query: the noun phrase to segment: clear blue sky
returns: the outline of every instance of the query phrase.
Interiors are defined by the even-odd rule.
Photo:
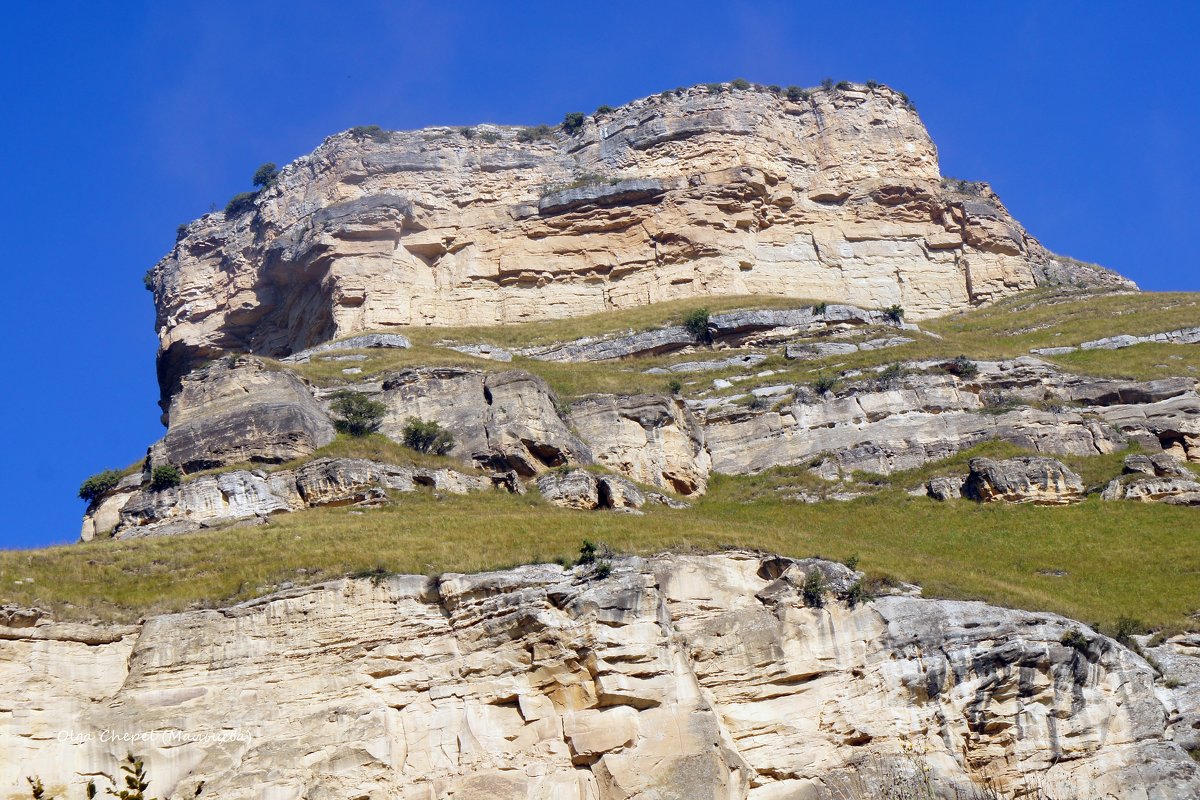
[[[1149,289],[1200,289],[1196,243],[1200,178],[1200,59],[1195,58],[1200,3],[1158,3],[1137,11],[1105,2],[955,3],[654,2],[548,3],[264,2],[28,2],[7,3],[0,38],[0,154],[3,249],[7,282],[0,321],[10,364],[1,401],[10,439],[1,458],[0,548],[74,541],[84,504],[74,497],[81,479],[101,468],[131,464],[159,435],[152,307],[140,277],[172,246],[175,228],[245,189],[260,162],[284,163],[313,149],[326,135],[359,124],[409,129],[434,124],[558,122],[565,112],[616,104],[672,87],[742,77],[760,83],[815,85],[822,79],[878,80],[909,93],[938,145],[944,174],[990,181],[1016,217],[1053,250],[1118,269]]]

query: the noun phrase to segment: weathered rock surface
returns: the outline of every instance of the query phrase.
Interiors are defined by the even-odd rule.
[[[376,398],[388,407],[379,431],[397,441],[403,441],[403,428],[410,417],[437,422],[452,431],[456,442],[451,454],[491,469],[513,470],[527,477],[558,466],[592,463],[591,451],[568,428],[559,415],[553,394],[541,379],[522,371],[486,372],[449,367],[408,369],[384,379]]]
[[[968,790],[987,777],[1009,791],[1033,783],[1054,797],[1172,800],[1200,795],[1200,768],[1171,737],[1194,710],[1155,687],[1153,670],[1132,652],[1068,619],[971,603],[892,596],[852,608],[831,592],[817,606],[804,601],[805,577],[818,569],[835,592],[845,592],[856,576],[842,565],[733,553],[615,560],[610,578],[548,565],[480,575],[398,576],[382,581],[348,580],[290,590],[234,607],[155,617],[133,627],[68,625],[37,617],[0,628],[0,785],[20,793],[29,774],[81,800],[85,776],[110,771],[131,746],[145,759],[154,797],[188,797],[202,780],[205,795],[236,800],[312,797],[480,798],[757,800],[884,795],[920,769],[943,791]],[[1081,631],[1088,644],[1079,650],[1059,643],[1067,630]]]
[[[1084,487],[1079,476],[1057,461],[1046,458],[1022,457],[1002,460],[975,457],[969,461],[969,472],[962,486],[962,497],[982,502],[1029,503],[1039,505],[1064,505],[1081,501],[1084,495]]]
[[[392,348],[393,349],[407,349],[411,347],[411,342],[408,338],[398,334],[384,334],[374,333],[350,337],[312,347],[281,359],[286,363],[307,363],[314,356],[341,350]]]
[[[597,462],[642,483],[669,489],[683,495],[703,494],[711,467],[709,454],[705,446],[703,432],[693,416],[679,400],[657,395],[636,395],[632,396],[592,395],[575,402],[571,407],[570,417],[581,436],[590,443]]]
[[[283,169],[276,183],[257,197],[244,215],[210,214],[194,222],[152,273],[160,347],[160,382],[167,397],[196,362],[229,351],[285,356],[336,338],[398,325],[498,324],[577,315],[683,298],[740,294],[810,297],[881,308],[899,304],[915,319],[983,303],[1044,283],[1063,280],[1131,285],[1114,275],[1057,261],[1014,221],[992,192],[980,183],[968,193],[941,185],[935,148],[913,110],[888,88],[818,91],[799,104],[764,91],[710,93],[700,87],[631,102],[609,114],[588,118],[580,133],[520,141],[516,129],[482,125],[470,139],[451,127],[381,135],[339,134]]]
[[[454,494],[491,489],[496,486],[511,489],[511,480],[503,475],[475,475],[448,469],[434,469],[383,464],[363,459],[326,459],[313,460],[296,469],[271,472],[237,470],[214,475],[204,475],[171,488],[155,491],[148,488],[134,492],[122,506],[113,536],[118,539],[140,536],[179,533],[318,506],[380,503],[386,500],[386,491],[411,492],[422,486]]]
[[[277,464],[308,456],[316,449],[332,441],[335,435],[333,426],[308,387],[291,372],[272,368],[259,359],[250,357],[233,357],[219,360],[205,368],[189,374],[183,381],[180,391],[172,397],[168,412],[169,428],[164,438],[151,448],[150,465],[171,464],[188,473],[234,464],[251,463]]]
[[[701,422],[714,471],[735,475],[756,472],[774,466],[807,464],[822,458],[826,472],[861,470],[885,474],[922,465],[986,441],[1002,440],[1049,455],[1090,455],[1112,452],[1135,442],[1150,451],[1165,451],[1182,459],[1200,458],[1200,404],[1194,378],[1173,378],[1143,383],[1072,375],[1038,359],[1020,358],[1009,362],[978,362],[979,375],[966,381],[940,371],[937,361],[905,364],[918,372],[883,384],[869,373],[850,382],[835,395],[819,396],[804,387],[777,387],[776,398],[794,391],[794,401],[765,411],[712,400],[688,404]]]
[[[576,469],[564,472],[558,471],[543,474],[537,478],[536,485],[543,498],[555,505],[585,510],[606,509],[639,509],[646,501],[646,496],[632,482],[618,476],[595,474],[586,470]]]
[[[1163,679],[1160,693],[1166,696],[1167,704],[1169,729],[1175,741],[1191,753],[1196,754],[1200,749],[1200,634],[1190,633],[1171,637],[1158,646],[1146,648],[1147,656],[1159,665]]]
[[[1069,346],[1035,349],[1030,352],[1045,355],[1063,355],[1077,350],[1120,349],[1146,343],[1171,344],[1200,344],[1200,326],[1165,332],[1142,335],[1131,335],[1125,334],[1084,342],[1077,346]]]
[[[1138,454],[1127,457],[1124,462],[1124,475],[1110,482],[1101,496],[1106,500],[1136,500],[1144,502],[1163,502],[1175,505],[1200,505],[1200,478],[1168,453],[1144,455]]]

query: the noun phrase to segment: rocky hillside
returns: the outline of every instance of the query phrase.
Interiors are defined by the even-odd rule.
[[[1057,616],[921,598],[904,591],[865,602],[860,574],[840,564],[731,551],[723,555],[620,559],[567,569],[550,564],[482,575],[401,576],[300,587],[236,607],[153,618],[133,626],[92,627],[49,622],[29,613],[0,621],[1,785],[16,788],[27,775],[72,798],[132,749],[144,758],[153,796],[241,798],[358,797],[592,800],[627,798],[750,799],[942,797],[1133,798],[1168,800],[1200,796],[1200,769],[1179,744],[1195,742],[1196,693],[1156,688],[1152,664],[1091,629]],[[1196,639],[1183,637],[1150,650],[1176,676],[1196,671]]]
[[[79,545],[0,555],[0,790],[25,794],[32,776],[73,800],[131,749],[144,758],[156,797],[305,798],[681,798],[847,800],[901,797],[1164,800],[1200,795],[1200,589],[1200,295],[1142,293],[1120,276],[1050,254],[1012,218],[986,186],[942,178],[931,142],[904,96],[878,85],[781,92],[733,84],[678,90],[547,128],[352,129],[261,181],[263,189],[181,229],[177,247],[147,275],[157,308],[164,435],[127,469],[99,472],[80,488],[87,505]]]
[[[182,228],[175,249],[147,275],[156,299],[161,381],[168,395],[195,364],[226,351],[280,357],[340,336],[395,326],[497,324],[573,316],[685,298],[742,295],[806,297],[879,308],[901,305],[913,320],[971,307],[1050,282],[1128,284],[1123,278],[1051,255],[1013,219],[987,185],[942,179],[935,146],[906,98],[884,86],[847,85],[788,94],[726,85],[676,90],[587,116],[568,128],[519,129],[489,125],[401,132],[364,128],[332,136],[311,154],[291,163],[262,192]]]

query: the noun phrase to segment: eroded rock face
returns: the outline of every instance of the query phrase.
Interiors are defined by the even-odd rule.
[[[1002,460],[975,457],[969,461],[969,472],[962,488],[963,497],[981,502],[1031,503],[1037,505],[1064,505],[1080,501],[1084,498],[1084,488],[1080,477],[1057,461],[1049,458],[1022,457]]]
[[[892,596],[851,608],[834,592],[807,603],[802,589],[811,570],[820,570],[837,593],[857,577],[842,565],[733,553],[617,560],[603,580],[589,569],[534,565],[499,573],[345,581],[292,590],[236,607],[162,616],[128,627],[65,625],[42,619],[0,629],[0,705],[13,711],[0,717],[0,786],[18,792],[29,773],[82,799],[82,776],[110,770],[130,745],[101,739],[98,732],[186,734],[168,746],[142,746],[154,796],[188,796],[202,780],[205,794],[237,800],[266,797],[539,798],[543,800],[841,798],[857,787],[872,797],[895,785],[895,773],[921,768],[946,792],[989,777],[1008,790],[1030,782],[1056,797],[1175,800],[1200,794],[1200,769],[1175,741],[1149,665],[1126,649],[1066,619],[975,604]],[[1085,647],[1067,647],[1059,641],[1071,629],[1083,632]]]
[[[456,494],[502,487],[511,490],[513,481],[503,475],[475,475],[448,469],[434,469],[383,464],[363,459],[339,459],[321,458],[295,469],[272,472],[237,470],[214,475],[204,475],[172,488],[156,491],[146,488],[133,493],[123,504],[114,532],[116,539],[185,532],[268,516],[272,514],[328,505],[375,504],[386,500],[385,490],[410,492],[421,486]]]
[[[636,509],[643,505],[647,498],[632,482],[618,476],[597,474],[581,469],[564,472],[556,471],[539,476],[535,483],[543,498],[555,505],[584,510],[607,509]]]
[[[456,443],[450,454],[492,469],[514,470],[527,478],[548,469],[571,464],[590,464],[592,460],[590,449],[570,431],[559,415],[553,394],[542,380],[526,372],[510,371],[489,373],[450,367],[409,369],[388,377],[382,384],[377,397],[388,409],[379,431],[395,441],[403,442],[403,429],[409,418],[438,422],[453,433]]]
[[[987,186],[942,187],[935,148],[916,114],[888,88],[819,91],[798,104],[761,90],[712,94],[700,87],[636,101],[585,123],[580,133],[520,142],[515,129],[481,125],[469,139],[452,127],[376,136],[341,133],[283,169],[278,180],[240,217],[213,213],[195,221],[152,273],[160,341],[160,382],[168,396],[193,364],[229,350],[283,356],[341,336],[398,325],[498,324],[585,314],[667,300],[714,295],[761,294],[840,300],[875,309],[900,304],[913,319],[983,303],[1049,281],[1129,283],[1109,274],[1074,266],[1072,275],[1015,222]]]
[[[631,396],[591,395],[571,405],[571,419],[582,437],[591,444],[594,456],[599,463],[643,483],[668,489],[684,495],[702,494],[706,487],[711,464],[702,431],[692,415],[678,400],[658,395],[637,395]]]
[[[272,368],[257,358],[236,357],[222,359],[187,376],[171,401],[168,413],[169,429],[164,438],[151,448],[151,465],[172,464],[187,473],[234,464],[254,463],[277,464],[309,456],[318,448],[332,441],[335,435],[333,426],[308,387],[292,372]]]

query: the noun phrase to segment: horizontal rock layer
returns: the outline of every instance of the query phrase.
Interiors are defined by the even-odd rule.
[[[358,797],[595,800],[667,798],[750,800],[876,796],[903,788],[924,770],[942,791],[967,791],[989,778],[1007,792],[1032,783],[1055,797],[1175,800],[1200,794],[1200,768],[1171,737],[1181,710],[1146,662],[1110,640],[1059,616],[895,595],[851,607],[843,599],[857,576],[841,565],[731,552],[720,555],[617,559],[606,578],[593,567],[530,566],[493,574],[344,581],[292,590],[235,607],[162,616],[128,627],[66,625],[26,615],[0,631],[0,788],[18,793],[32,774],[72,800],[83,797],[84,777],[111,771],[130,748],[145,759],[155,797],[185,797],[203,781],[204,795],[237,800]],[[1172,650],[1171,673],[1190,679],[1195,660],[1182,646]],[[823,596],[803,590],[816,571],[831,591]]]
[[[587,314],[669,300],[740,294],[809,297],[882,308],[900,304],[913,319],[965,308],[1048,282],[1130,284],[1117,276],[1054,258],[1017,224],[984,184],[942,186],[935,147],[914,111],[891,89],[858,87],[815,92],[800,103],[761,90],[711,93],[700,87],[637,101],[586,121],[575,136],[556,132],[527,141],[515,129],[480,125],[469,138],[453,127],[377,135],[351,132],[334,136],[292,164],[241,213],[212,213],[188,225],[174,248],[149,274],[157,310],[160,382],[166,397],[177,390],[181,377],[200,361],[230,351],[284,356],[346,335],[404,325],[500,324]]]

